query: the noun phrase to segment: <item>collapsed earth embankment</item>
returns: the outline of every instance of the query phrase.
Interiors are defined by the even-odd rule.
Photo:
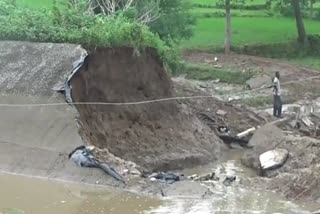
[[[135,105],[76,105],[80,116],[82,137],[89,143],[101,149],[107,149],[118,157],[135,162],[139,165],[152,170],[162,170],[179,169],[209,162],[217,158],[220,152],[221,140],[205,125],[187,109],[182,108],[176,101],[161,101],[163,102],[146,103]],[[122,48],[98,48],[90,53],[77,73],[70,81],[72,89],[72,99],[76,102],[93,102],[122,103],[174,97],[171,80],[155,50],[148,48],[136,55],[133,48],[124,47]]]

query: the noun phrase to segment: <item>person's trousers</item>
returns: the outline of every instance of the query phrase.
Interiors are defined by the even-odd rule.
[[[273,115],[276,117],[280,117],[282,113],[282,101],[280,96],[278,95],[274,95],[273,100]]]

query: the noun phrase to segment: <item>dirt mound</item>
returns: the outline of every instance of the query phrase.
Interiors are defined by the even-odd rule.
[[[81,134],[84,140],[100,148],[105,148],[118,157],[135,162],[146,168],[156,170],[178,169],[208,162],[216,158],[219,152],[221,141],[202,123],[192,114],[185,110],[175,101],[166,101],[139,105],[119,106],[111,106],[85,105],[77,106],[81,123]],[[156,99],[174,96],[171,81],[164,69],[161,61],[154,50],[148,49],[138,55],[134,54],[134,50],[130,48],[118,48],[116,49],[96,49],[87,57],[83,65],[71,81],[73,100],[77,102],[130,102]]]
[[[259,155],[266,151],[278,148],[289,150],[289,156],[285,164],[280,169],[264,171],[264,176],[271,178],[263,184],[269,189],[274,190],[281,193],[285,196],[291,199],[301,199],[305,200],[309,199],[316,200],[320,200],[319,190],[320,186],[319,174],[320,158],[320,142],[319,140],[307,137],[285,136],[280,129],[274,126],[268,125],[263,127],[256,132],[250,141],[250,143],[254,146],[252,151],[248,151],[242,158],[242,164],[260,171]]]

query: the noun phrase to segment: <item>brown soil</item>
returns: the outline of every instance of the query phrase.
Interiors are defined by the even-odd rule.
[[[247,152],[242,158],[242,163],[247,166],[255,169],[259,174],[260,172],[259,155],[269,150],[277,148],[287,149],[289,152],[289,156],[287,161],[280,169],[265,171],[263,175],[271,178],[267,180],[263,180],[263,183],[257,182],[269,189],[274,190],[293,200],[315,201],[320,199],[319,189],[320,189],[319,171],[320,161],[320,142],[319,140],[306,137],[285,136],[279,128],[271,125],[268,125],[258,130],[251,139],[250,144],[254,145],[253,150]]]
[[[253,72],[257,74],[265,74],[271,77],[273,76],[275,71],[280,71],[281,75],[281,82],[284,83],[290,81],[299,80],[313,76],[320,75],[318,70],[307,68],[297,65],[293,64],[289,64],[280,60],[273,59],[269,59],[261,57],[252,56],[235,54],[226,55],[220,54],[214,54],[203,52],[190,51],[183,54],[185,59],[185,60],[191,63],[203,63],[209,65],[218,65],[231,70],[247,72],[249,71]],[[286,100],[291,102],[303,99],[312,99],[320,96],[320,78],[312,80],[292,83],[292,84],[283,85],[282,89],[288,93],[284,98],[286,102]],[[217,57],[218,61],[216,63],[213,59]]]
[[[202,99],[188,100],[178,101],[186,106],[189,106],[193,114],[197,115],[204,123],[208,125],[211,129],[216,130],[218,126],[227,126],[230,130],[233,135],[244,131],[250,128],[260,126],[266,122],[264,118],[261,117],[252,111],[251,111],[242,105],[223,102],[217,99],[213,98],[206,98]],[[191,86],[188,81],[181,80],[175,79],[174,84],[175,89],[179,94],[183,94],[183,96],[191,96],[212,95],[209,93],[207,93]],[[225,114],[217,114],[221,110],[225,112]]]
[[[167,101],[140,105],[118,106],[109,106],[85,105],[77,106],[81,123],[81,128],[80,132],[84,140],[101,149],[107,149],[113,154],[123,159],[133,161],[147,169],[156,170],[166,170],[183,168],[205,163],[216,159],[220,152],[221,142],[214,133],[194,116],[187,108],[183,108],[175,101]],[[174,96],[170,79],[163,67],[162,63],[154,50],[148,49],[136,56],[132,48],[119,48],[115,49],[98,49],[92,52],[86,60],[80,71],[71,82],[73,99],[77,102],[128,102],[148,100]]]

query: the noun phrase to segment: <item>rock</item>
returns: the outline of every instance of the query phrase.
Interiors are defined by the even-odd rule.
[[[257,76],[250,79],[245,83],[250,86],[251,89],[258,88],[262,87],[266,85],[270,85],[271,84],[271,80],[270,76],[264,74],[264,75]]]
[[[275,169],[282,166],[284,164],[288,157],[289,152],[285,149],[274,149],[276,150],[271,150],[264,153],[259,156],[259,159],[261,166],[262,169],[265,170]]]
[[[249,145],[253,146],[254,148],[255,153],[259,153],[258,156],[263,153],[270,150],[274,149],[278,143],[279,144],[285,137],[285,136],[282,131],[282,130],[277,127],[273,125],[266,125],[256,130],[249,142]]]
[[[244,165],[257,171],[258,174],[262,173],[261,172],[261,167],[259,159],[259,156],[265,152],[275,149],[279,143],[280,144],[285,138],[285,136],[281,129],[280,129],[273,125],[266,125],[255,131],[255,132],[248,144],[248,146],[254,147],[250,150],[247,150],[243,156],[241,158],[241,163]]]
[[[155,177],[151,177],[150,180],[150,181],[154,181],[153,182],[157,180]]]
[[[227,112],[223,110],[219,109],[216,113],[219,115],[223,116],[227,114]]]

